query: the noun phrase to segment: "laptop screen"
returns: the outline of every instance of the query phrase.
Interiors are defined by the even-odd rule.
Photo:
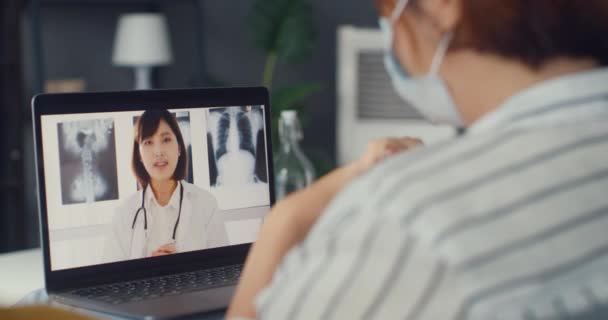
[[[271,203],[269,181],[265,119],[265,105],[227,107],[147,110],[120,112],[43,115],[41,119],[42,143],[51,267],[53,271],[99,264],[168,255],[253,242]]]

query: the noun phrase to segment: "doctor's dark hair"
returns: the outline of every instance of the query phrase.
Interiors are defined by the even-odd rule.
[[[132,158],[132,169],[139,184],[142,188],[147,186],[150,181],[150,177],[141,160],[139,149],[140,143],[145,139],[154,135],[160,124],[161,120],[165,121],[175,135],[179,146],[179,151],[181,155],[178,159],[177,165],[173,175],[173,179],[178,180],[182,180],[185,178],[187,169],[187,153],[185,143],[175,116],[166,110],[147,110],[140,116],[135,125],[135,129]]]
[[[534,69],[539,69],[554,58],[591,58],[603,66],[608,66],[608,0],[461,0],[462,21],[455,31],[452,49],[469,48],[484,53],[494,54],[519,61]],[[375,0],[380,11],[385,16],[394,6],[395,0]],[[412,8],[416,10],[422,0],[410,0]]]

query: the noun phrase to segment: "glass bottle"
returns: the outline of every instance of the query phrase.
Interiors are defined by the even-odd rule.
[[[309,160],[300,149],[299,142],[303,137],[302,130],[295,110],[285,110],[281,112],[279,120],[279,136],[280,144],[278,152],[275,158],[275,186],[276,200],[280,200],[290,193],[304,188],[312,183],[315,178],[314,168]]]

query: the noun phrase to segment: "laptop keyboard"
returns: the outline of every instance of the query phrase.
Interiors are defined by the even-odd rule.
[[[69,293],[82,297],[93,300],[101,301],[112,304],[118,304],[157,298],[165,296],[178,295],[183,293],[203,290],[214,287],[234,284],[238,281],[242,267],[242,265],[231,266],[209,269],[145,279],[75,290]]]

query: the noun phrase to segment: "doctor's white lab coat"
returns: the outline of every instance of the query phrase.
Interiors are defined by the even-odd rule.
[[[215,198],[208,192],[192,184],[182,181],[184,190],[181,215],[176,234],[176,248],[178,253],[189,251],[228,245],[227,237]],[[140,208],[143,190],[139,190],[118,207],[108,232],[104,247],[103,263],[113,262],[146,257],[146,246],[148,234],[144,229],[144,222],[143,211],[141,211],[134,228],[132,226],[136,212]]]

